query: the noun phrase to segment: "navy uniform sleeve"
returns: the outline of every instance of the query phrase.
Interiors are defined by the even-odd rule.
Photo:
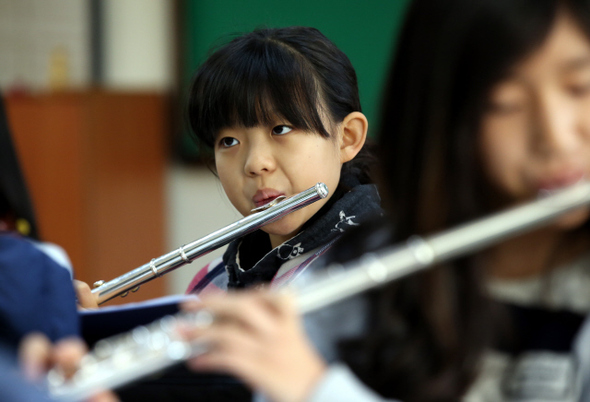
[[[0,317],[2,329],[0,334],[4,340],[11,344],[16,345],[25,334],[34,331],[39,331],[45,334],[53,341],[69,336],[79,334],[79,322],[76,306],[75,294],[68,270],[57,263],[27,240],[13,235],[2,234],[0,238]]]

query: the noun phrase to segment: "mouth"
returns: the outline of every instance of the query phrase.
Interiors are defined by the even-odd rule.
[[[277,198],[286,195],[279,191],[272,189],[263,189],[257,191],[252,200],[256,208],[259,208],[273,201]]]
[[[552,194],[562,189],[573,186],[582,182],[586,181],[586,174],[582,171],[570,171],[555,175],[539,181],[538,186],[538,192],[539,196],[544,196]]]

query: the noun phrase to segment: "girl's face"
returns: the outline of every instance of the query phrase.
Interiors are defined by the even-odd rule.
[[[496,189],[515,202],[530,200],[544,190],[552,190],[567,186],[584,179],[590,180],[590,42],[569,16],[563,12],[557,19],[544,43],[532,54],[514,67],[509,77],[496,85],[491,92],[487,109],[482,119],[480,145],[485,173]],[[588,208],[562,216],[558,223],[560,227],[569,228],[577,226],[589,217]]]
[[[329,196],[288,215],[277,221],[267,225],[262,229],[270,235],[271,245],[275,247],[294,236],[306,222],[327,202],[339,183],[342,161],[338,137],[334,138],[325,138],[315,133],[305,132],[294,128],[286,122],[278,121],[274,125],[249,128],[229,128],[221,130],[217,137],[214,151],[217,172],[223,187],[229,199],[236,209],[244,216],[249,215],[252,209],[265,204],[282,195],[289,197],[308,189],[318,182],[323,182],[328,186]]]

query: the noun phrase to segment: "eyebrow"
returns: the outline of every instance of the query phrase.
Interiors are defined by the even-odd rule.
[[[590,54],[585,54],[587,55],[578,56],[567,61],[562,64],[559,68],[561,73],[565,74],[575,72],[579,70],[584,69],[590,67]]]

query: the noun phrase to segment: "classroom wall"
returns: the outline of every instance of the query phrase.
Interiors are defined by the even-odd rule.
[[[5,90],[12,88],[32,88],[36,90],[48,90],[52,78],[51,64],[59,64],[64,61],[69,86],[78,87],[87,86],[90,80],[89,42],[89,2],[85,0],[62,0],[53,2],[34,0],[0,0],[0,89]]]

